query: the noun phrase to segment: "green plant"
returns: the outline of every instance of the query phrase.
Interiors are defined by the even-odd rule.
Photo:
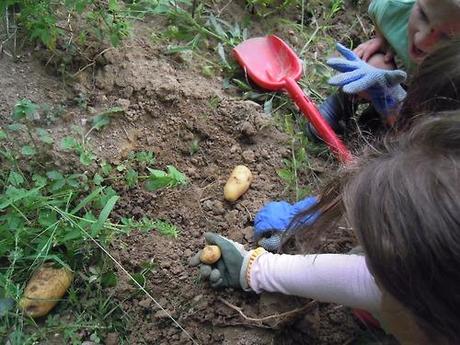
[[[298,130],[299,126],[301,128],[306,125],[303,119],[297,119],[301,124],[296,123],[296,118],[289,114],[283,117],[283,118],[284,131],[290,135],[291,139],[291,159],[283,159],[283,168],[277,171],[278,176],[286,183],[288,190],[294,191],[296,200],[299,200],[312,193],[312,182],[317,178],[311,166],[310,155],[317,156],[323,149],[308,141],[303,132]],[[309,178],[307,180],[301,179],[301,175],[305,175],[306,173]]]
[[[77,137],[69,136],[64,137],[61,141],[61,148],[68,151],[75,151],[79,156],[80,162],[84,165],[89,165],[96,159],[96,155],[92,151],[88,144],[90,134],[95,130],[98,131],[100,130],[109,124],[112,116],[123,112],[123,109],[119,107],[115,107],[107,109],[103,112],[96,115],[91,118],[91,122],[92,126],[89,130],[85,132],[82,127],[74,126],[73,130]]]
[[[330,7],[330,11],[327,15],[327,18],[330,19],[334,17],[335,17],[336,14],[344,9],[344,1],[342,0],[332,0],[331,3]]]
[[[185,175],[174,167],[175,166],[168,165],[166,171],[155,169],[147,168],[150,174],[147,179],[145,186],[150,191],[154,191],[163,188],[174,187],[179,185],[183,185],[187,183],[187,179]]]
[[[119,44],[121,40],[129,34],[130,26],[123,3],[117,0],[110,0],[106,2],[98,0],[53,0],[49,1],[41,0],[37,1],[29,0],[8,0],[0,9],[1,16],[8,15],[10,11],[16,14],[11,17],[17,21],[18,28],[24,30],[30,40],[42,42],[49,49],[55,49],[59,38],[63,38],[65,42],[76,43],[71,39],[76,36],[79,44],[86,40],[87,36],[91,36],[103,42],[107,41],[115,46]],[[63,26],[61,19],[66,19],[69,27]],[[83,20],[87,25],[72,25]]]
[[[293,0],[284,0],[280,1],[274,0],[246,0],[247,5],[251,7],[253,12],[262,17],[267,17],[275,13],[279,13],[289,7],[295,5],[297,5],[297,1]]]

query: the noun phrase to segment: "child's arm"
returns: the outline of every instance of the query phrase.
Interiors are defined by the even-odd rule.
[[[249,284],[252,290],[258,293],[263,291],[276,292],[310,298],[323,302],[336,303],[373,312],[380,309],[381,293],[366,265],[364,256],[340,254],[296,255],[283,255],[268,253],[264,253],[255,260],[249,272]]]
[[[390,47],[388,43],[382,34],[376,31],[376,37],[369,40],[358,45],[354,50],[355,54],[364,61],[367,62],[374,54],[379,53],[384,53],[384,61],[387,63],[394,61],[394,54]]]

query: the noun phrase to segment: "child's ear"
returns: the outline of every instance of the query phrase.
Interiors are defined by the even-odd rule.
[[[424,332],[419,327],[410,311],[406,309],[403,305],[387,292],[382,289],[381,316],[381,320],[385,328],[386,329],[397,338],[401,345],[427,345],[430,343]]]

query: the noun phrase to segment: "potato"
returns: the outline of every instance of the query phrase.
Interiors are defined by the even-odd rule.
[[[205,246],[201,253],[200,258],[201,262],[209,265],[213,264],[219,260],[221,256],[221,251],[219,247],[215,245],[209,245]]]
[[[73,273],[69,270],[65,268],[54,268],[52,263],[46,263],[39,268],[38,268],[29,281],[24,291],[24,295],[19,302],[19,306],[23,310],[25,314],[33,318],[47,315],[50,311],[64,295],[69,287],[73,279]]]
[[[253,178],[251,171],[247,167],[243,165],[237,165],[234,169],[224,187],[224,196],[225,200],[230,201],[235,201],[248,190]]]

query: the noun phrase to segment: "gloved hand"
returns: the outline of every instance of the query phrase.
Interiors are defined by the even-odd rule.
[[[337,42],[336,47],[344,58],[332,58],[326,61],[328,65],[341,73],[333,77],[328,81],[332,85],[342,87],[344,92],[354,94],[365,91],[369,96],[375,108],[381,115],[386,116],[394,114],[397,110],[400,103],[406,96],[406,91],[401,87],[400,83],[404,81],[407,76],[405,72],[401,70],[387,70],[374,67],[361,60],[355,53]]]
[[[201,250],[190,260],[190,266],[196,266],[200,265],[200,278],[206,280],[208,278],[213,288],[223,288],[227,287],[240,288],[247,291],[250,289],[246,279],[246,272],[249,261],[249,257],[253,251],[249,252],[245,250],[243,245],[233,241],[214,233],[205,233],[204,237],[209,244],[217,245],[221,250],[221,257],[213,266],[202,263],[200,260]]]
[[[287,229],[294,217],[296,215],[300,212],[306,210],[315,205],[317,201],[317,197],[308,197],[292,205],[286,201],[270,202],[260,209],[255,216],[254,225],[254,236],[259,245],[267,250],[272,251],[278,250],[281,244],[281,238],[283,234]],[[312,224],[318,216],[318,213],[308,215],[303,219],[300,220],[300,224]]]

